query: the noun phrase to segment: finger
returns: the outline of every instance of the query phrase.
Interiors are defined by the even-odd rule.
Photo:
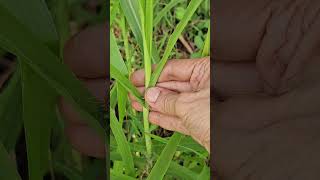
[[[306,65],[315,55],[319,54],[319,45],[320,37],[319,33],[320,29],[320,13],[316,14],[316,13],[320,6],[320,1],[314,1],[310,4],[311,6],[308,10],[307,16],[311,16],[305,20],[310,25],[306,29],[305,35],[300,42],[298,42],[299,46],[297,51],[296,51],[295,55],[289,63],[283,76],[282,75],[281,83],[280,92],[287,91],[297,86],[301,81],[301,74],[304,69]],[[300,24],[304,22],[301,20]]]
[[[294,113],[290,111],[293,107],[290,105],[290,101],[280,98],[271,98],[268,96],[264,96],[252,95],[254,96],[239,97],[235,97],[221,103],[218,103],[215,107],[214,120],[215,118],[215,127],[237,130],[249,131],[254,132],[273,125],[274,124],[278,123],[278,121],[287,119]]]
[[[208,58],[203,58],[199,59],[186,59],[172,60],[168,61],[160,75],[158,82],[175,81],[189,81],[190,79],[195,66],[199,63],[201,63],[208,60]],[[144,84],[144,70],[138,70],[131,75],[131,79],[132,83],[136,86],[143,86]]]
[[[103,141],[97,133],[93,130],[87,126],[83,125],[78,125],[70,124],[66,126],[65,131],[68,138],[73,147],[77,150],[85,155],[101,158],[105,157],[106,151],[106,149]]]
[[[157,83],[156,86],[159,87],[167,89],[178,92],[192,92],[193,90],[193,89],[190,83],[188,82],[172,81],[169,81],[165,82]]]
[[[144,94],[145,88],[146,87],[137,87],[138,92],[141,92],[139,93]],[[129,94],[129,99],[132,101],[136,101],[136,99],[130,92]]]
[[[215,94],[221,96],[225,97],[239,95],[250,94],[255,93],[259,93],[263,91],[263,84],[260,79],[259,75],[256,68],[255,63],[234,63],[216,62],[213,66],[213,81],[212,81]]]
[[[186,135],[189,135],[189,131],[186,129],[181,120],[181,119],[178,118],[173,116],[169,116],[158,112],[150,112],[149,116],[149,120],[150,122],[163,128],[172,131],[176,131]]]
[[[75,36],[70,40],[67,43],[64,50],[64,58],[65,62],[72,70],[78,77],[85,78],[107,78],[107,70],[109,66],[107,62],[107,56],[106,52],[107,44],[106,37],[107,39],[106,26],[105,24],[86,29]]]
[[[105,90],[106,92],[107,83],[105,80],[101,79],[93,79],[95,80],[90,80],[84,81],[84,83],[85,85],[92,94],[93,96],[97,98],[98,101],[104,104],[106,104],[107,100],[107,96]],[[73,107],[70,103],[65,100],[66,99],[61,98],[60,101],[59,105],[60,113],[61,111],[63,117],[66,121],[78,124],[86,124],[86,122]]]
[[[136,101],[132,101],[131,104],[132,107],[137,111],[138,111],[142,112],[143,110],[143,106],[142,108],[141,104]]]
[[[213,9],[213,18],[213,28],[214,32],[213,41],[214,39],[213,54],[216,59],[226,61],[254,61],[256,57],[256,52],[261,42],[261,38],[263,37],[265,26],[269,19],[271,11],[270,5],[272,1],[243,1],[225,0],[223,1],[217,1]],[[235,29],[237,30],[237,33],[234,33]]]
[[[163,93],[158,87],[154,87],[149,89],[148,89],[145,94],[145,99],[146,101],[152,109],[154,111],[173,116],[177,116],[181,115],[182,112],[179,112],[178,109],[181,108],[182,104],[180,104],[178,100],[180,94],[172,92],[170,93]]]
[[[134,109],[138,111],[142,111],[143,109],[142,105],[134,99],[133,99],[131,104]],[[173,91],[167,89],[161,88],[158,89],[162,92],[162,94],[174,93],[173,92]],[[144,89],[145,89],[143,86],[143,91],[144,93]],[[133,96],[132,98],[134,98]]]
[[[320,38],[319,34],[320,26],[319,15],[316,13],[320,4],[319,1],[310,1],[310,3],[304,3],[304,1],[291,1],[289,4],[287,9],[281,11],[270,18],[270,22],[267,27],[266,34],[262,41],[262,43],[257,56],[257,66],[265,83],[263,88],[271,94],[282,94],[294,88],[300,84],[302,80],[301,77],[301,72],[304,68],[306,64],[317,51],[318,45]],[[282,25],[278,26],[280,22]]]

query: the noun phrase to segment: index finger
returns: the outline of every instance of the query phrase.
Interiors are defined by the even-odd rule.
[[[107,46],[107,37],[106,28],[107,28],[106,24],[105,24],[85,29],[68,41],[65,47],[64,58],[65,62],[78,77],[83,78],[107,78],[107,70],[109,66],[109,63],[107,63],[107,56],[106,52]]]
[[[191,77],[194,68],[197,63],[201,63],[203,61],[208,60],[209,56],[205,58],[195,59],[186,59],[172,60],[168,61],[163,70],[159,78],[158,82],[177,81],[189,81]],[[141,69],[137,71],[136,71],[131,75],[131,79],[132,83],[136,86],[143,86],[145,82],[145,78],[144,71],[145,70]],[[156,66],[153,66],[153,70],[154,70]]]

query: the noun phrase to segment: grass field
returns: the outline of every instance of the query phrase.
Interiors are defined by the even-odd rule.
[[[209,41],[210,37],[210,8],[209,0],[111,0],[110,23],[111,27],[110,38],[111,65],[110,70],[112,79],[110,93],[110,123],[112,132],[110,141],[111,179],[209,179],[210,175],[208,166],[209,156],[208,152],[191,138],[177,133],[170,132],[148,123],[148,108],[142,96],[128,80],[133,70],[145,68],[145,86],[150,87],[155,85],[163,67],[168,59],[192,58],[208,56],[210,47]],[[133,110],[127,97],[128,92],[134,95],[144,107],[143,113],[139,113]],[[157,70],[151,72],[151,64],[158,64]]]

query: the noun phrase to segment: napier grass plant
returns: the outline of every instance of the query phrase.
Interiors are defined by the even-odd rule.
[[[163,136],[156,132],[163,131],[159,127],[149,124],[148,118],[149,112],[148,106],[145,102],[143,96],[131,83],[129,79],[130,75],[135,69],[144,68],[145,76],[145,88],[154,87],[167,61],[175,54],[177,46],[177,41],[182,39],[184,30],[189,26],[195,16],[199,19],[202,19],[196,13],[206,8],[209,15],[209,1],[199,0],[111,0],[110,23],[111,27],[110,36],[110,51],[111,55],[110,74],[112,79],[110,93],[110,98],[111,144],[110,150],[111,168],[111,179],[146,179],[150,180],[165,179],[210,179],[209,168],[207,164],[208,154],[204,149],[190,138],[178,133]],[[202,47],[197,48],[198,52],[191,55],[194,57],[209,56],[210,40],[209,19],[205,19],[207,23],[207,35],[203,35],[205,40],[201,43],[195,43]],[[127,97],[128,92],[132,94],[143,107],[143,112],[141,114],[133,110]],[[157,29],[163,27],[171,27],[170,33],[166,34],[159,39]],[[177,18],[171,16],[178,8],[176,7],[180,7],[180,17],[176,25]],[[152,72],[152,64],[157,64],[156,68]],[[196,24],[191,26],[200,31]],[[188,5],[182,9],[183,3]],[[201,39],[197,34],[196,36]]]
[[[0,180],[18,180],[26,177],[19,174],[14,160],[16,147],[20,134],[24,132],[27,153],[28,179],[32,180],[53,179],[68,179],[72,180],[89,179],[97,179],[96,175],[101,168],[105,169],[104,160],[98,160],[90,161],[73,150],[65,138],[63,131],[63,122],[57,109],[58,97],[62,96],[73,105],[92,128],[103,138],[107,139],[106,122],[103,118],[102,106],[64,64],[62,55],[65,42],[70,37],[69,18],[71,6],[80,7],[82,2],[78,0],[73,1],[61,0],[54,1],[34,0],[27,1],[23,0],[0,0],[0,20],[1,24],[0,33],[0,49],[13,54],[16,58],[15,72],[0,93]]]

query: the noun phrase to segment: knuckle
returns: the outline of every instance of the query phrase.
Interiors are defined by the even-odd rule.
[[[278,93],[280,86],[284,86],[286,84],[278,84],[283,78],[287,78],[288,72],[290,77],[297,76],[302,67],[296,68],[295,72],[289,72],[289,66],[302,66],[312,55],[317,44],[319,44],[320,34],[314,32],[320,31],[320,26],[312,26],[319,21],[320,9],[320,1],[316,0],[287,0],[285,1],[275,1],[271,5],[271,9],[269,17],[266,23],[265,32],[258,50],[257,64],[263,77],[273,77],[273,89]],[[298,65],[296,62],[303,62]],[[318,27],[318,30],[313,29]],[[286,89],[290,89],[288,86]],[[268,66],[268,68],[264,67]]]
[[[175,97],[173,97],[170,95],[166,96],[165,96],[163,100],[163,105],[162,109],[166,112],[169,112],[175,114],[177,112],[176,109],[176,101],[177,101]]]
[[[191,78],[190,79],[190,83],[193,90],[194,91],[198,91],[206,86],[210,80],[210,61],[206,59],[202,59],[196,63],[192,72]]]

